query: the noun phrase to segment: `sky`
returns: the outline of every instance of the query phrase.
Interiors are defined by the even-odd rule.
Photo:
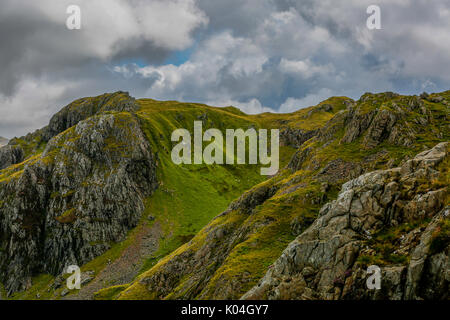
[[[0,135],[9,138],[26,134],[46,125],[53,114],[75,99],[119,90],[128,91],[133,97],[205,103],[216,106],[236,106],[248,113],[273,112],[289,112],[313,105],[332,96],[346,96],[357,99],[366,92],[394,91],[403,94],[419,94],[423,92],[438,92],[450,89],[450,0],[225,0],[38,0],[0,0]],[[81,30],[68,30],[66,22],[70,15],[66,12],[68,5],[78,5],[81,11]],[[369,29],[365,23],[371,15],[367,13],[368,5],[379,5],[381,29]]]

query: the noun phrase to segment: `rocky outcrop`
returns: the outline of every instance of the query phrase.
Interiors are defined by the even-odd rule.
[[[448,228],[444,230],[444,226],[448,225],[450,209],[444,205],[448,196],[448,182],[445,171],[448,165],[449,143],[440,143],[431,150],[421,153],[398,168],[370,172],[344,184],[338,198],[322,207],[317,220],[288,246],[259,283],[243,296],[243,299],[386,299],[448,299],[450,243],[448,237]],[[370,262],[380,264],[381,270],[382,290],[369,290],[366,286],[366,267]],[[392,232],[392,236],[386,245],[391,251],[379,253],[383,237],[377,238],[382,232]],[[409,230],[404,227],[428,220],[432,220],[426,227],[420,226]],[[434,241],[438,237],[440,232],[446,232],[437,246]],[[398,245],[391,249],[392,244]]]
[[[257,225],[249,226],[242,225],[242,218],[250,217],[255,207],[261,204],[276,193],[276,188],[269,184],[262,184],[243,194],[240,198],[233,202],[227,210],[219,215],[192,240],[185,244],[181,252],[176,251],[171,258],[159,268],[156,268],[138,280],[138,285],[146,287],[142,289],[153,299],[161,299],[165,298],[176,299],[180,298],[187,299],[192,299],[196,298],[205,299],[211,295],[219,299],[228,299],[234,295],[236,290],[243,284],[238,281],[228,281],[220,278],[221,286],[209,286],[211,280],[238,243],[242,242],[256,228],[262,227]],[[229,219],[238,209],[242,214],[241,219]]]
[[[52,117],[48,125],[43,132],[43,138],[47,141],[56,135],[75,125],[79,122],[96,114],[107,111],[130,112],[138,111],[139,107],[134,98],[130,96],[128,92],[119,91],[111,94],[106,94],[93,98],[85,98],[77,100],[62,109]]]
[[[138,111],[139,107],[135,99],[126,92],[119,91],[114,93],[107,93],[100,96],[79,99],[71,103],[63,108],[51,118],[49,124],[43,128],[20,138],[14,138],[10,140],[8,146],[2,147],[0,142],[0,170],[14,164],[18,164],[37,151],[36,146],[43,145],[48,142],[51,138],[76,125],[81,121],[100,113],[108,111],[127,112],[133,112]],[[26,154],[23,147],[25,146],[29,150]]]
[[[0,147],[0,170],[10,166],[11,165],[19,163],[23,161],[24,159],[24,153],[22,148],[18,145],[5,145],[7,146]]]
[[[389,93],[365,95],[357,102],[346,99],[330,99],[331,109],[326,105],[319,113],[315,111],[322,105],[275,120],[275,124],[283,129],[289,127],[284,136],[284,145],[300,146],[287,167],[274,177],[248,191],[212,221],[187,243],[164,258],[121,292],[119,299],[238,299],[251,290],[247,298],[301,299],[404,298],[408,263],[431,219],[443,212],[446,190],[445,173],[438,162],[420,167],[436,155],[435,151],[411,158],[439,141],[444,141],[448,135],[443,123],[446,109],[441,105],[433,106],[417,97],[407,97]],[[367,264],[379,264],[382,268],[385,292],[378,291],[379,296],[365,288]],[[343,183],[350,181],[358,181],[363,173],[361,185],[347,185],[350,191],[320,210],[324,203],[337,197]],[[296,236],[301,236],[301,244],[283,255],[275,265],[272,265]],[[253,288],[268,270],[268,285],[262,289]],[[423,272],[436,283],[446,283],[432,273]],[[316,131],[312,137],[296,139],[312,128]],[[433,293],[434,297],[445,297],[440,288]],[[409,133],[413,133],[411,147],[406,147]],[[351,137],[348,142],[342,140],[347,133]],[[403,173],[409,165],[411,174]],[[438,259],[432,253],[429,259]],[[443,253],[442,249],[430,251]],[[314,223],[312,231],[306,231]]]
[[[136,226],[144,209],[144,199],[157,187],[155,159],[150,145],[140,127],[139,122],[133,114],[112,112],[99,114],[81,121],[74,126],[50,139],[43,153],[27,160],[16,167],[7,169],[9,174],[0,177],[0,280],[5,286],[9,294],[28,288],[31,284],[31,276],[40,273],[61,274],[65,266],[72,264],[82,265],[109,249],[111,244],[124,239],[128,230]],[[76,122],[77,118],[63,114],[61,126],[55,124],[49,132],[55,133]]]
[[[270,198],[276,193],[277,189],[276,187],[269,184],[263,184],[262,186],[256,187],[249,191],[243,194],[240,198],[235,201],[231,203],[228,209],[225,213],[230,212],[234,210],[240,210],[245,213],[251,213],[254,208],[263,203]]]
[[[33,274],[49,273],[59,276],[45,290],[50,296],[62,279],[61,272],[69,263],[81,265],[106,251],[112,244],[125,238],[128,230],[136,226],[144,208],[144,200],[157,187],[155,163],[163,180],[158,183],[177,203],[176,209],[152,213],[149,217],[164,230],[165,243],[177,242],[184,245],[164,257],[145,251],[137,251],[134,231],[124,246],[133,251],[134,260],[123,251],[121,257],[105,263],[110,270],[129,270],[127,278],[116,283],[97,270],[82,279],[99,291],[106,278],[111,285],[121,285],[113,296],[124,299],[237,299],[246,294],[244,298],[305,299],[425,299],[446,298],[448,289],[448,211],[445,206],[448,193],[445,169],[448,165],[447,147],[441,145],[414,158],[414,154],[448,138],[446,99],[449,93],[442,93],[443,101],[435,94],[430,97],[407,97],[389,93],[364,95],[358,102],[343,97],[332,98],[317,106],[288,115],[271,115],[251,116],[229,109],[226,116],[211,107],[189,105],[189,111],[180,104],[143,100],[136,102],[127,93],[118,93],[77,100],[52,118],[48,126],[24,137],[12,140],[8,147],[22,148],[23,156],[8,160],[8,166],[0,172],[0,283],[5,284],[8,293],[29,288]],[[169,183],[179,178],[180,170],[170,165],[170,130],[160,130],[176,119],[176,127],[193,119],[224,124],[244,124],[243,128],[281,128],[281,143],[298,149],[286,170],[247,191],[201,230],[203,223],[178,218],[178,203],[183,209],[194,204],[183,197],[185,190]],[[216,192],[236,196],[228,187],[243,187],[249,171],[227,167],[220,168],[234,173],[220,179],[192,180],[225,185]],[[366,268],[373,263],[382,267],[382,290],[371,291],[366,288]],[[198,190],[191,201],[204,201],[199,210],[211,203],[208,188]],[[158,263],[132,281],[143,263],[158,259]],[[59,288],[54,297],[76,298]],[[205,173],[203,169],[188,171],[192,178]],[[283,163],[292,149],[284,148],[282,158]],[[225,209],[225,202],[217,211],[208,213],[208,218]],[[260,287],[254,285],[267,273]],[[141,233],[142,218],[136,233]],[[34,294],[36,285],[29,292]]]
[[[314,130],[306,131],[304,130],[287,127],[287,128],[282,129],[280,133],[280,140],[282,144],[286,146],[290,146],[294,148],[298,148],[305,142],[313,137],[317,134],[319,130]]]
[[[416,114],[415,122],[420,125],[427,125],[430,121],[430,112],[424,105],[423,101],[418,96],[406,97],[399,97],[390,93],[384,93],[380,94],[364,94],[355,106],[350,106],[347,111],[346,125],[346,131],[340,143],[350,143],[356,141],[359,137],[363,137],[363,141],[366,148],[374,148],[384,141],[394,145],[410,147],[416,139],[416,132],[413,130],[408,118],[412,114]],[[394,98],[396,99],[391,101],[388,100]]]

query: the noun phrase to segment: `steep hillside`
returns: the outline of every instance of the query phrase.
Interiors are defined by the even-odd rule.
[[[300,282],[283,279],[287,294],[277,295],[280,289],[272,284],[260,292],[254,288],[263,277],[265,283],[285,250],[316,226],[325,209],[334,205],[325,203],[342,196],[342,184],[367,172],[390,169],[404,165],[419,153],[449,139],[449,111],[450,91],[438,94],[407,97],[391,93],[365,94],[357,102],[345,97],[333,97],[315,106],[289,114],[246,115],[234,107],[216,108],[204,105],[146,99],[136,100],[124,92],[77,100],[64,108],[52,118],[48,126],[24,137],[12,139],[7,146],[0,148],[0,209],[0,284],[0,296],[18,299],[173,299],[177,298],[224,299],[247,297],[286,298],[344,298],[358,295],[357,287],[348,287],[345,296],[341,291],[332,296],[320,293],[311,295],[307,288],[319,288],[308,284],[297,290],[294,286]],[[174,128],[187,128],[192,133],[194,121],[202,121],[204,129],[280,128],[282,170],[273,177],[261,177],[258,165],[174,165],[170,155],[173,144],[169,139]],[[444,224],[441,229],[446,231],[445,222],[430,222],[448,202],[448,173],[441,166],[431,168],[441,173],[431,183],[423,177],[410,178],[414,187],[402,201],[410,201],[424,193],[442,190],[432,208],[424,207],[427,214],[411,220],[399,219],[396,223],[374,224],[372,242],[366,243],[374,250],[358,250],[359,258],[349,263],[355,274],[361,274],[362,267],[373,260],[382,265],[406,268],[412,254],[409,250],[393,253],[397,248],[384,244],[383,233],[395,226],[394,237],[399,237],[412,230],[421,235],[429,223]],[[70,264],[82,265],[82,290],[71,292],[64,288],[64,268]],[[441,240],[436,253],[440,254],[448,246],[445,233],[436,237]],[[311,277],[323,271],[319,264]],[[330,290],[342,285],[337,280]],[[354,284],[362,280],[355,276]]]
[[[288,245],[281,255],[258,284],[242,297],[245,299],[378,299],[449,299],[450,241],[450,212],[448,187],[450,143],[441,143],[432,149],[421,153],[398,168],[370,172],[344,184],[338,198],[322,207],[316,220],[309,228]],[[366,270],[369,265],[376,265],[382,267],[382,290],[366,290]]]
[[[8,146],[0,149],[7,159],[6,168],[0,172],[0,224],[2,228],[0,277],[8,293],[16,298],[50,298],[68,294],[61,286],[64,267],[71,264],[82,265],[89,261],[82,269],[88,282],[93,283],[79,293],[82,298],[92,298],[93,293],[107,285],[128,283],[133,280],[136,275],[152,266],[156,261],[187,241],[241,193],[265,179],[259,173],[259,167],[252,165],[228,166],[175,166],[170,157],[172,131],[177,128],[192,128],[194,120],[203,120],[204,127],[233,128],[262,127],[257,120],[233,108],[214,108],[203,105],[147,100],[136,101],[125,93],[119,92],[114,94],[77,100],[63,109],[52,118],[48,126],[24,137],[13,139]],[[286,145],[282,149],[281,160],[286,164],[295,149]]]
[[[113,296],[122,299],[174,299],[178,298],[221,299],[239,299],[258,282],[291,242],[305,231],[318,217],[321,207],[329,200],[335,199],[343,183],[364,173],[379,169],[393,168],[408,160],[421,151],[449,139],[449,91],[439,95],[406,97],[390,93],[363,95],[359,101],[341,100],[342,105],[324,103],[314,108],[291,115],[292,120],[301,125],[303,119],[310,125],[316,122],[307,120],[329,111],[338,111],[314,129],[313,137],[301,143],[287,168],[271,179],[256,186],[234,202],[190,241],[162,260],[154,267],[142,275],[128,287],[121,287],[121,293],[115,291]],[[429,186],[427,181],[417,179],[415,183],[422,183],[423,192],[432,191],[434,187],[444,188],[440,192],[448,195],[448,174],[443,172],[443,180],[435,186]],[[408,260],[409,251],[398,257],[393,248],[387,248],[383,256],[387,263],[397,262],[405,264]],[[448,203],[448,196],[443,196],[433,209],[427,209],[431,215]],[[401,227],[407,228],[408,220],[400,220]],[[428,222],[424,215],[419,222],[426,226]],[[111,292],[106,289],[99,293],[109,297]],[[286,287],[298,285],[286,279]],[[278,294],[277,298],[289,298]],[[270,297],[262,294],[256,297]]]

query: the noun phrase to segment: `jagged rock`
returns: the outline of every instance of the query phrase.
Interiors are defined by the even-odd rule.
[[[318,181],[325,181],[330,183],[334,183],[356,177],[362,173],[362,168],[357,164],[352,162],[344,161],[341,159],[331,160],[323,169],[321,169],[317,176]]]
[[[249,213],[257,206],[261,204],[266,200],[273,196],[277,190],[276,187],[269,185],[263,185],[253,189],[248,192],[244,193],[240,198],[231,204],[229,208],[226,212],[239,209],[243,210]]]
[[[449,208],[443,208],[445,201],[444,192],[448,195],[448,189],[429,190],[425,193],[419,188],[420,182],[434,179],[439,175],[438,166],[448,155],[448,143],[441,143],[432,149],[420,154],[408,161],[400,168],[370,172],[344,184],[337,200],[331,202],[322,207],[318,219],[289,245],[260,282],[241,298],[246,299],[283,299],[287,298],[304,299],[305,295],[311,298],[324,299],[360,298],[365,297],[390,299],[445,298],[448,294],[448,288],[449,246],[440,252],[429,255],[430,244],[439,224],[449,216]],[[409,207],[426,208],[425,216],[434,218],[422,235],[419,244],[413,249],[409,265],[395,265],[384,267],[382,275],[385,290],[373,292],[365,288],[364,273],[356,261],[364,246],[364,239],[368,239],[384,228],[425,217],[415,211],[412,215]],[[433,279],[430,284],[424,279]],[[422,206],[421,202],[427,202],[427,206]],[[313,274],[313,279],[306,279]]]
[[[302,144],[316,135],[317,135],[318,131],[318,130],[305,131],[300,129],[295,129],[288,127],[283,129],[282,129],[280,133],[280,140],[282,145],[289,146],[296,148],[299,148]]]
[[[441,226],[442,222],[450,218],[450,207],[446,207],[438,216],[434,217],[432,221],[427,227],[421,236],[419,245],[416,246],[412,253],[409,265],[405,287],[405,299],[448,299],[450,276],[450,247],[448,244],[449,239],[447,239],[446,247],[440,252],[432,252],[432,243],[435,237],[441,230]]]
[[[68,265],[82,265],[109,249],[110,243],[124,240],[128,230],[136,226],[144,209],[144,199],[157,187],[155,161],[150,145],[141,129],[138,120],[130,113],[108,113],[94,116],[80,122],[75,126],[50,139],[43,153],[36,159],[23,165],[17,176],[1,182],[0,187],[0,248],[0,276],[9,294],[26,288],[35,272],[58,274]]]
[[[368,129],[367,133],[365,136],[365,145],[370,148],[374,147],[389,137],[391,131],[395,124],[397,120],[395,116],[391,111],[385,109],[378,112],[376,116],[374,117],[373,121]]]
[[[366,113],[361,113],[351,108],[347,116],[346,124],[347,129],[344,136],[341,141],[344,143],[350,143],[356,140],[363,132],[367,130],[375,115],[375,112],[373,111]]]
[[[417,112],[423,115],[414,119],[418,124],[425,126],[429,124],[430,112],[424,105],[423,101],[416,96],[405,98],[398,98],[389,104],[367,110],[364,104],[358,104],[354,107],[349,108],[346,115],[346,131],[340,143],[352,143],[362,136],[364,137],[364,145],[368,148],[374,148],[385,140],[394,145],[410,147],[416,139],[415,133],[407,122],[407,113]],[[363,95],[359,102],[370,103],[382,103],[393,97],[398,97],[395,95],[391,97],[391,93],[374,95]]]
[[[298,170],[302,169],[304,163],[310,154],[312,150],[311,148],[307,148],[299,150],[298,150],[291,159],[287,167],[294,171],[298,171]]]
[[[48,126],[44,128],[43,137],[46,142],[56,135],[74,126],[81,121],[101,112],[108,111],[130,112],[137,111],[139,108],[134,98],[126,92],[119,91],[112,94],[107,94],[94,98],[86,98],[77,100],[65,107],[51,118]]]
[[[7,146],[0,147],[0,170],[1,170],[8,167],[8,166],[22,162],[24,157],[24,153],[23,150],[20,145],[5,145]]]
[[[94,279],[95,272],[93,271],[86,271],[88,272],[83,272],[81,275],[81,279],[80,284],[81,286],[85,285]]]
[[[0,144],[0,170],[14,164],[18,164],[31,154],[25,154],[24,149],[16,142],[21,139],[24,144],[35,145],[44,144],[58,134],[74,126],[81,121],[99,113],[107,111],[130,112],[134,112],[138,110],[139,106],[134,98],[129,96],[128,92],[119,91],[111,94],[105,94],[97,97],[80,99],[75,101],[63,108],[52,117],[48,125],[41,129],[20,138],[15,138],[10,140],[8,146],[2,147]],[[36,148],[33,148],[30,153],[35,153]]]

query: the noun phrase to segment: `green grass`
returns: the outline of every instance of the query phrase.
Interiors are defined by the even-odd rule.
[[[212,299],[215,292],[215,288],[220,287],[220,283],[226,283],[236,277],[241,277],[246,274],[244,282],[239,290],[235,292],[228,298],[233,299],[238,299],[244,293],[253,287],[265,273],[269,267],[281,254],[286,247],[295,237],[291,230],[291,222],[296,217],[300,217],[300,222],[304,230],[312,223],[317,216],[318,208],[301,201],[289,200],[289,196],[281,196],[267,201],[264,205],[259,207],[242,223],[241,227],[244,231],[247,228],[251,229],[256,225],[260,225],[266,223],[267,225],[256,230],[244,241],[235,246],[222,265],[217,270],[201,294],[203,299]],[[311,190],[302,189],[297,196],[303,200],[303,196]]]
[[[2,283],[0,283],[0,296],[3,298],[1,299],[5,299],[6,295],[6,291]]]
[[[369,255],[363,254],[358,257],[357,262],[365,266],[374,265],[378,265],[382,266],[392,264],[400,264],[404,265],[409,263],[409,256],[405,255],[395,254],[394,252],[398,247],[398,242],[402,236],[417,228],[425,228],[431,220],[429,219],[418,221],[406,222],[398,226],[382,229],[369,240],[365,244],[375,250],[375,255]]]
[[[290,114],[275,114],[247,115],[234,107],[218,108],[197,104],[142,99],[137,101],[141,108],[136,114],[112,112],[117,116],[115,126],[126,126],[131,116],[137,118],[158,159],[157,175],[160,185],[153,195],[146,199],[145,210],[137,227],[129,232],[125,241],[111,244],[111,249],[83,266],[82,271],[93,270],[97,276],[110,261],[118,259],[126,248],[133,244],[142,227],[158,222],[163,235],[156,252],[147,257],[142,257],[142,267],[136,280],[151,275],[169,260],[186,250],[197,250],[203,246],[209,229],[220,225],[245,230],[247,237],[234,244],[221,266],[207,266],[215,269],[212,277],[201,293],[204,298],[213,298],[213,291],[222,283],[245,275],[245,283],[229,298],[238,298],[258,281],[286,247],[295,237],[291,229],[292,221],[297,221],[303,231],[314,221],[322,204],[320,199],[326,196],[329,201],[337,196],[338,187],[333,185],[326,195],[320,191],[320,183],[312,177],[317,171],[303,170],[294,172],[281,170],[290,160],[295,150],[290,147],[280,147],[280,174],[266,182],[279,187],[277,194],[269,200],[254,209],[251,215],[237,211],[212,220],[245,191],[269,178],[259,175],[260,166],[254,165],[176,165],[172,162],[170,153],[174,143],[170,142],[171,133],[178,128],[187,128],[192,134],[194,121],[203,121],[203,130],[210,128],[226,129],[271,128],[287,127],[305,130],[321,129],[329,120],[335,120],[332,141],[309,141],[304,146],[316,149],[305,165],[318,164],[320,168],[331,160],[340,158],[345,161],[358,162],[381,151],[386,151],[388,156],[373,164],[373,168],[383,168],[389,159],[395,159],[397,166],[403,158],[414,156],[426,146],[431,146],[448,138],[448,133],[438,139],[435,134],[437,127],[448,110],[440,104],[426,103],[432,111],[436,121],[419,133],[417,142],[410,148],[393,145],[384,142],[371,149],[365,148],[363,135],[352,143],[340,143],[344,133],[343,116],[333,118],[337,112],[345,110],[347,97],[333,97],[314,107],[306,108]],[[405,264],[408,257],[394,254],[394,241],[423,222],[417,222],[385,230],[376,235],[372,243],[376,251],[374,256],[359,256],[358,261],[365,264]],[[130,283],[103,289],[96,293],[95,299],[114,299],[119,297],[130,299],[159,299],[137,280]],[[38,161],[51,161],[70,139],[76,139],[73,128],[60,135],[60,144],[43,160],[38,153],[29,157],[25,162],[0,171],[0,182],[20,176],[25,165]],[[60,297],[48,288],[54,277],[47,275],[38,275],[33,280],[32,288],[26,292],[14,295],[14,299],[35,299],[37,294],[44,298]],[[372,112],[377,108],[394,110],[384,94],[370,95],[370,101],[361,104],[360,113]],[[448,242],[448,231],[444,224],[440,233],[435,235],[434,248],[440,248]],[[165,298],[180,298],[188,289],[183,288],[190,276],[186,275],[179,282],[177,288]],[[112,137],[106,141],[108,150],[124,157],[124,144],[117,144]],[[29,154],[33,150],[42,150],[43,145],[27,145],[27,141],[20,142]],[[84,98],[73,103],[69,108],[76,108],[88,98]],[[406,120],[413,121],[419,114],[411,113]],[[330,104],[333,110],[325,111],[324,104]],[[70,211],[60,217],[64,219],[70,217]],[[290,188],[298,185],[298,189],[291,192]],[[154,222],[147,220],[150,215],[154,218]],[[119,102],[123,97],[117,96]]]
[[[259,175],[259,166],[253,165],[175,165],[170,158],[170,151],[172,147],[170,139],[171,132],[177,128],[187,128],[192,131],[194,121],[198,121],[198,117],[206,113],[208,118],[204,130],[208,127],[216,125],[223,131],[227,128],[246,128],[259,125],[247,119],[243,114],[205,106],[194,106],[169,102],[163,103],[146,100],[141,102],[142,110],[139,114],[144,131],[152,144],[153,149],[158,150],[159,163],[158,170],[158,180],[163,183],[149,200],[147,209],[163,227],[165,238],[161,240],[159,250],[145,261],[142,272],[146,271],[162,258],[190,239],[215,216],[225,210],[230,202],[236,198],[246,190],[267,178]],[[291,152],[286,148],[283,153]]]
[[[94,299],[97,300],[114,300],[125,288],[126,290],[127,285],[116,285],[118,286],[114,286],[99,290],[98,292],[94,294]]]
[[[49,289],[54,279],[53,275],[45,274],[41,274],[32,278],[32,286],[27,290],[23,292],[18,292],[7,298],[13,300],[38,300],[36,299],[47,300],[54,298],[54,291]]]
[[[147,209],[163,227],[165,238],[161,241],[159,250],[152,256],[147,259],[142,270],[147,270],[151,267],[160,259],[190,239],[215,216],[226,209],[231,200],[237,197],[243,192],[263,179],[254,168],[228,168],[221,166],[206,166],[202,165],[178,167],[170,161],[163,161],[161,163],[161,179],[163,183],[149,200]]]

